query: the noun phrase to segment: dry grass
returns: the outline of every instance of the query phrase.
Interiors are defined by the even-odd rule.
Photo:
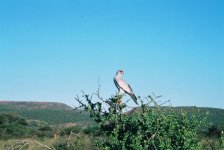
[[[64,145],[72,147],[78,150],[87,150],[92,149],[90,150],[99,149],[95,147],[93,137],[86,135],[81,135],[79,136],[73,136],[68,139],[68,137],[59,137],[43,139],[23,139],[5,140],[0,140],[0,150],[55,150],[57,149],[57,145],[62,144],[66,144]]]
[[[53,143],[55,143],[57,139],[53,138],[51,139],[40,140],[32,139],[22,139],[6,140],[1,140],[0,143],[0,150],[40,150],[47,149],[47,147],[52,148]]]
[[[67,137],[61,137],[49,138],[40,140],[34,139],[26,139],[6,140],[0,140],[0,150],[39,150],[48,150],[46,149],[56,150],[55,146],[58,144],[65,143],[68,145],[73,146],[75,149],[80,150],[100,150],[94,144],[94,137],[86,135],[82,135],[78,136],[74,136],[70,137],[69,142]],[[212,139],[204,139],[200,142],[201,148],[199,149],[204,150],[214,150],[212,149],[219,150],[224,150],[224,149],[220,149],[218,139],[214,138],[210,138]],[[27,141],[27,144],[22,148],[20,147],[16,149],[15,145],[18,141],[22,142]],[[7,145],[8,146],[11,146],[11,149],[8,147],[8,149],[7,149]]]
[[[220,144],[218,139],[216,138],[208,138],[210,139],[206,138],[204,139],[202,139],[200,143],[200,149],[203,150],[224,150],[224,148],[220,148]]]

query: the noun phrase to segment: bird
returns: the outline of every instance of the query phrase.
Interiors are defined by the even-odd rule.
[[[117,88],[119,92],[119,95],[122,95],[126,93],[127,94],[132,98],[134,102],[138,105],[137,98],[134,93],[131,87],[126,81],[122,79],[122,74],[123,76],[124,72],[123,70],[118,70],[116,73],[115,78],[114,76],[114,81],[115,85]]]

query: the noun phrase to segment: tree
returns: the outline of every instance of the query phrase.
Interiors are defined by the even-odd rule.
[[[178,150],[198,149],[200,140],[197,133],[198,129],[204,124],[205,120],[205,115],[200,115],[199,110],[195,109],[191,114],[188,114],[182,110],[177,111],[170,107],[162,107],[156,103],[156,97],[149,96],[142,100],[141,101],[141,106],[135,110],[133,114],[123,113],[124,108],[128,108],[126,103],[120,104],[119,103],[122,98],[121,96],[113,96],[107,100],[104,100],[97,92],[96,96],[90,96],[84,93],[83,94],[82,98],[77,97],[76,100],[80,105],[76,108],[82,109],[89,112],[91,117],[93,118],[98,125],[101,131],[105,136],[104,140],[95,142],[97,145],[107,150],[115,150],[119,149],[126,150],[142,150],[146,149],[155,150],[165,150],[169,149]],[[98,100],[94,104],[94,97]],[[142,101],[148,101],[145,103]]]

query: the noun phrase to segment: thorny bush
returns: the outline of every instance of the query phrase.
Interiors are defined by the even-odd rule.
[[[102,133],[105,138],[100,141],[96,141],[97,146],[99,146],[103,149],[108,150],[173,150],[191,150],[198,149],[200,140],[198,136],[197,132],[200,127],[205,124],[205,119],[206,115],[200,115],[199,110],[195,108],[193,112],[189,114],[180,109],[179,111],[175,110],[170,106],[164,107],[158,105],[156,96],[149,96],[142,100],[141,101],[141,106],[137,107],[133,109],[133,113],[122,113],[128,107],[126,103],[119,104],[118,102],[121,100],[122,96],[113,96],[109,99],[105,100],[97,94],[95,96],[91,96],[84,93],[83,94],[82,98],[77,97],[76,100],[79,104],[79,107],[77,107],[89,112],[91,117],[93,118],[98,125]]]

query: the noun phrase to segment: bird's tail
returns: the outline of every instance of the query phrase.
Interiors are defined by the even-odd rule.
[[[134,94],[130,93],[131,98],[132,98],[137,105],[138,105],[137,98]]]

